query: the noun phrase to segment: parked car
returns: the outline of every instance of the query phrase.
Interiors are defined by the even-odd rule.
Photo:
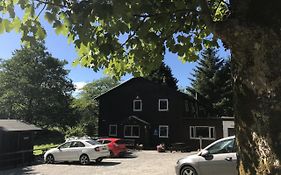
[[[205,148],[195,155],[191,155],[184,158],[178,160],[176,166],[176,175],[208,175],[212,174],[219,175],[234,175],[238,174],[236,168],[237,158],[236,154],[235,137],[231,135],[231,137],[224,138],[216,141]]]
[[[124,139],[116,138],[101,138],[97,140],[99,142],[103,144],[107,144],[110,152],[110,156],[113,157],[117,157],[124,156],[127,152],[128,150],[126,146],[126,141]]]
[[[110,153],[107,145],[100,144],[100,143],[90,139],[70,139],[56,148],[51,149],[47,151],[44,155],[44,159],[46,163],[53,163],[59,161],[78,161],[82,164],[84,165],[89,163],[89,162],[93,160],[96,162],[100,162],[105,158],[110,156]]]

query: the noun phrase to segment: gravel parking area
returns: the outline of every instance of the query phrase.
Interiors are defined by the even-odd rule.
[[[83,166],[76,163],[69,163],[47,164],[43,164],[37,165],[5,171],[0,171],[0,175],[20,175],[24,174],[33,175],[88,175],[130,175],[134,174],[151,175],[171,175],[175,174],[174,168],[177,160],[193,153],[182,153],[178,152],[172,153],[168,152],[164,153],[159,153],[155,151],[140,151],[132,153],[132,156],[123,158],[109,158],[104,160],[100,163],[92,163],[89,165]]]

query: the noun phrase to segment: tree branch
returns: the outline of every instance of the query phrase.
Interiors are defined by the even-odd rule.
[[[202,18],[207,26],[210,27],[211,30],[214,31],[215,25],[213,24],[215,24],[212,18],[211,11],[208,5],[208,1],[206,0],[198,0],[199,4],[201,8],[200,13],[201,11],[200,15],[201,13]]]
[[[121,46],[122,47],[124,47],[126,43],[136,35],[136,33],[140,28],[145,21],[147,17],[144,17],[141,21],[141,22],[136,28],[133,33],[130,33],[127,39]]]
[[[56,6],[62,8],[68,8],[69,10],[69,6],[61,4],[57,4],[52,2],[50,2],[46,0],[33,0],[35,1],[42,4]]]
[[[35,22],[39,17],[40,15],[46,7],[48,5],[46,4],[45,3],[43,7],[38,14],[35,19]]]
[[[191,12],[191,11],[195,12],[195,10],[189,9],[178,9],[178,10],[167,12],[160,13],[148,14],[135,14],[132,16],[145,18],[152,17],[165,15],[169,15],[178,13],[187,12]]]

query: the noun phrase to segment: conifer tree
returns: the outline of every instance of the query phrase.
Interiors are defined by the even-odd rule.
[[[198,64],[194,70],[193,77],[194,75],[194,79],[191,79],[192,83],[191,82],[192,88],[187,90],[191,91],[191,93],[195,95],[194,92],[197,92],[196,97],[197,98],[201,98],[198,100],[202,100],[202,96],[206,101],[203,102],[207,103],[206,102],[212,105],[213,109],[214,110],[210,112],[214,115],[222,115],[222,111],[223,111],[222,107],[225,107],[220,103],[222,103],[222,99],[226,98],[222,95],[226,93],[227,92],[223,92],[223,89],[225,89],[224,85],[222,81],[226,81],[227,78],[222,76],[223,72],[221,71],[225,71],[226,68],[222,69],[224,65],[223,63],[223,59],[222,59],[217,56],[217,51],[213,48],[209,48],[211,49],[207,49],[202,52],[202,57],[198,60]]]
[[[144,78],[146,78],[156,83],[168,86],[169,87],[177,90],[178,89],[177,84],[178,80],[174,77],[171,70],[169,66],[162,62],[158,69],[153,70],[149,75]]]

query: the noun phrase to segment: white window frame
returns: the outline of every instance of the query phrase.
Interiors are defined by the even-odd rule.
[[[127,138],[140,138],[140,126],[138,125],[124,125],[124,137]],[[137,136],[133,136],[133,129],[134,127],[138,127],[138,129],[139,131],[138,130],[139,135]],[[126,129],[126,127],[130,127],[131,129],[130,130],[131,134],[130,135],[126,135],[126,131],[125,133]]]
[[[158,102],[158,111],[168,111],[169,109],[169,103],[168,99],[159,99]],[[160,106],[161,102],[166,102],[167,106],[167,108],[165,109],[161,109],[161,104]]]
[[[112,124],[110,125],[109,126],[109,136],[117,136],[117,131],[118,129],[116,124]],[[116,128],[115,133],[116,134],[112,134],[112,127],[115,127]]]
[[[169,126],[167,125],[159,125],[159,133],[158,131],[159,135],[158,133],[159,137],[160,138],[169,138]],[[160,133],[161,129],[162,128],[166,128],[167,132],[167,135],[161,135],[161,131]]]
[[[137,99],[133,100],[133,111],[142,111],[142,100],[140,99]],[[140,102],[140,109],[136,109],[136,102]]]
[[[196,140],[200,139],[200,138],[201,137],[196,137],[196,128],[200,128],[204,127],[208,128],[209,132],[209,137],[202,137],[201,139],[204,140],[215,140],[216,136],[215,127],[213,126],[191,126],[189,127],[190,135],[190,139],[196,139]]]

